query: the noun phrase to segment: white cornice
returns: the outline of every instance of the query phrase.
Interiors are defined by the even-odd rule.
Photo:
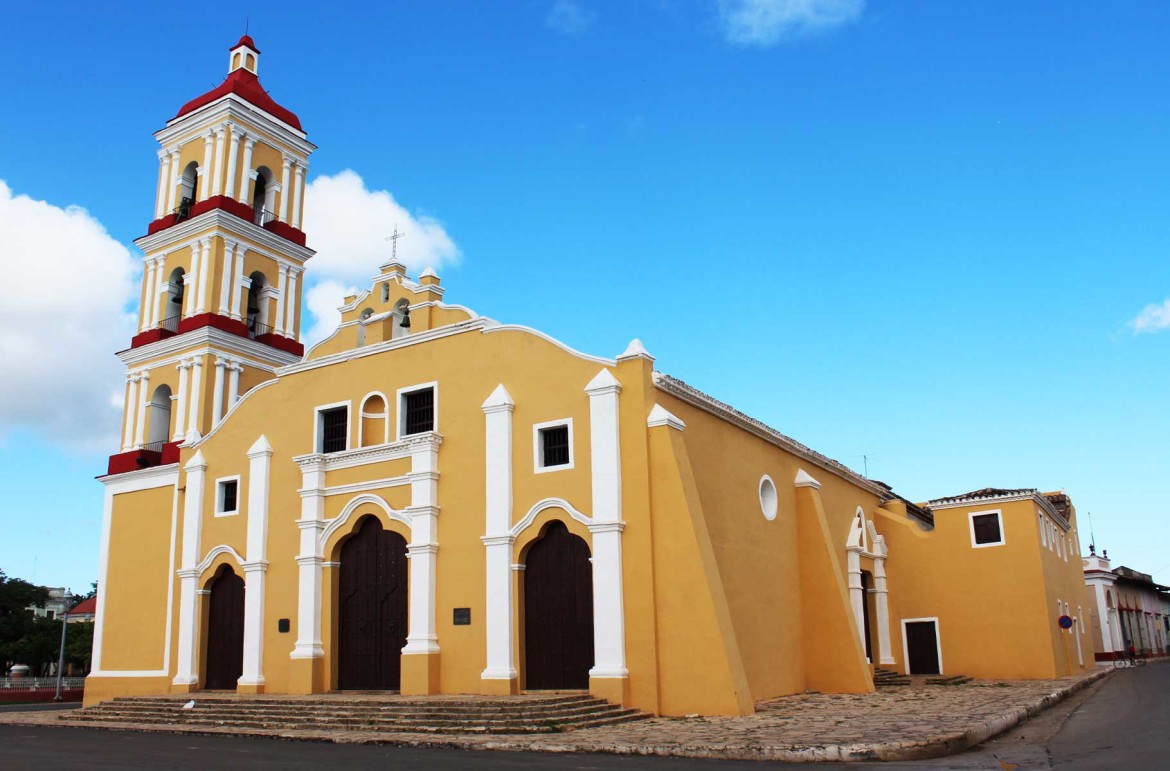
[[[930,501],[925,504],[933,511],[956,508],[973,507],[978,507],[993,503],[1004,503],[1031,500],[1042,509],[1067,533],[1072,526],[1038,490],[1024,490],[1007,494],[965,498],[943,498]]]
[[[203,354],[237,356],[247,359],[250,365],[274,372],[276,368],[301,361],[298,356],[210,326],[205,326],[141,346],[118,352],[117,357],[128,367],[140,366],[146,363],[154,363],[157,358],[181,355],[185,357]]]
[[[212,209],[193,218],[148,235],[135,239],[134,244],[146,254],[174,251],[189,245],[191,240],[200,237],[230,237],[236,240],[243,239],[251,243],[243,244],[250,250],[262,251],[266,249],[278,253],[283,253],[300,266],[314,255],[315,251],[288,240],[222,209]],[[209,229],[213,230],[211,234],[204,233]]]
[[[245,127],[260,134],[262,138],[271,138],[283,143],[306,156],[318,148],[307,139],[304,131],[300,130],[233,93],[228,93],[209,103],[181,116],[169,120],[164,128],[153,134],[159,143],[165,146],[176,141],[190,130],[203,128],[205,124],[214,124],[229,120],[239,121]]]
[[[279,368],[277,374],[281,376],[314,369],[350,360],[378,354],[387,351],[416,345],[458,334],[482,329],[485,323],[485,319],[473,319],[424,331],[404,337],[326,355],[316,359],[307,359]]]
[[[102,482],[112,494],[116,494],[173,485],[178,483],[178,463],[136,470],[118,474],[106,475],[98,477],[98,481]]]
[[[819,453],[757,420],[664,373],[653,372],[653,384],[660,390],[726,421],[871,493],[884,501],[890,494],[887,489],[853,471],[847,467]]]
[[[330,454],[314,453],[293,457],[293,461],[303,468],[319,467],[326,471],[342,469],[400,459],[409,457],[421,449],[438,450],[443,440],[442,435],[433,431],[409,436],[395,442],[379,446],[360,448]]]

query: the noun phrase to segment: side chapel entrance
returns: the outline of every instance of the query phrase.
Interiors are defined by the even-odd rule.
[[[343,690],[399,690],[401,678],[401,650],[406,645],[408,596],[407,587],[407,543],[400,534],[384,529],[377,517],[367,516],[360,522],[355,532],[341,547],[339,573],[338,651],[337,688]]]
[[[244,605],[245,584],[242,578],[226,565],[221,567],[211,582],[209,598],[204,688],[210,690],[235,690],[243,671]]]
[[[933,620],[926,621],[909,621],[904,623],[904,630],[907,659],[907,674],[940,674],[940,666],[938,642],[938,629],[937,622]]]
[[[562,522],[553,521],[528,551],[524,574],[525,687],[529,690],[588,689],[589,672],[594,660],[593,631],[593,586],[589,547],[583,539],[570,533]]]

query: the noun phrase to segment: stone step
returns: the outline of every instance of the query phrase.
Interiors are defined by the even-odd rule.
[[[931,677],[926,678],[925,682],[930,685],[937,685],[946,686],[961,685],[971,681],[972,678],[962,675],[945,676]]]
[[[439,712],[427,714],[390,714],[374,712],[361,713],[299,712],[295,713],[267,710],[209,710],[205,709],[161,711],[124,710],[91,708],[77,714],[125,720],[154,718],[180,721],[194,719],[223,720],[249,719],[294,722],[316,722],[334,724],[411,723],[431,723],[439,725],[498,723],[572,722],[606,716],[622,709],[614,705],[605,704],[573,711],[518,714],[487,713],[478,715],[452,715]]]
[[[114,712],[127,715],[176,714],[212,714],[226,716],[249,714],[261,714],[287,718],[298,716],[349,717],[424,718],[428,717],[469,719],[494,718],[518,718],[522,719],[567,718],[612,709],[614,705],[599,701],[547,706],[526,706],[509,709],[448,710],[433,706],[425,708],[375,707],[361,705],[323,705],[311,706],[206,704],[197,702],[192,710],[184,710],[179,704],[160,707],[153,705],[107,703],[88,708],[85,712],[94,713]]]
[[[384,697],[380,698],[350,697],[343,695],[330,695],[322,697],[290,697],[238,696],[231,694],[208,696],[122,696],[102,703],[169,705],[182,705],[193,699],[198,704],[211,703],[293,705],[325,706],[330,705],[372,705],[429,707],[440,706],[447,708],[469,706],[477,708],[494,707],[508,708],[519,706],[564,704],[583,702],[604,701],[587,693],[582,692],[550,696],[525,695],[505,698],[482,697],[452,698]]]

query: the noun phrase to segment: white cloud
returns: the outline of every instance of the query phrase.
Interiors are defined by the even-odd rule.
[[[380,265],[389,261],[392,253],[391,243],[386,240],[396,226],[402,237],[398,242],[397,257],[407,268],[409,275],[416,275],[427,267],[441,268],[459,260],[460,251],[441,223],[433,217],[411,213],[386,190],[368,190],[361,176],[350,169],[334,175],[317,176],[306,186],[304,226],[309,246],[318,253],[308,264],[305,304],[315,321],[304,335],[309,346],[327,336],[335,329],[339,319],[336,308],[354,287],[367,288]]]
[[[14,195],[4,180],[0,180],[0,336],[0,438],[17,427],[36,431],[49,440],[76,449],[115,452],[120,445],[118,434],[123,399],[124,369],[113,354],[127,346],[136,329],[136,315],[127,309],[137,298],[140,263],[85,210],[74,206],[63,208],[22,195]]]
[[[1160,304],[1154,303],[1147,305],[1130,323],[1134,334],[1153,333],[1170,329],[1170,297]]]
[[[584,33],[591,27],[596,17],[595,13],[574,0],[556,0],[546,18],[546,24],[555,31],[563,35],[576,36]]]
[[[866,0],[719,0],[719,13],[726,39],[735,45],[767,47],[782,40],[829,30],[856,20],[863,14]]]

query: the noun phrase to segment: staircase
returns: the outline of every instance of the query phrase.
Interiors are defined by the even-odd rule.
[[[875,687],[890,687],[909,686],[911,682],[910,678],[897,672],[879,667],[875,667],[874,672],[874,683]]]
[[[559,694],[546,696],[486,697],[437,697],[429,698],[378,696],[267,697],[196,696],[193,708],[183,709],[191,697],[121,697],[60,716],[61,720],[99,724],[139,725],[163,729],[180,726],[261,730],[333,732],[348,731],[408,732],[430,734],[519,734],[556,733],[623,723],[648,717],[645,713],[621,707],[585,694]]]
[[[927,677],[925,681],[927,685],[939,685],[946,686],[961,685],[971,681],[972,678],[962,675],[951,675],[949,676],[937,676]]]

